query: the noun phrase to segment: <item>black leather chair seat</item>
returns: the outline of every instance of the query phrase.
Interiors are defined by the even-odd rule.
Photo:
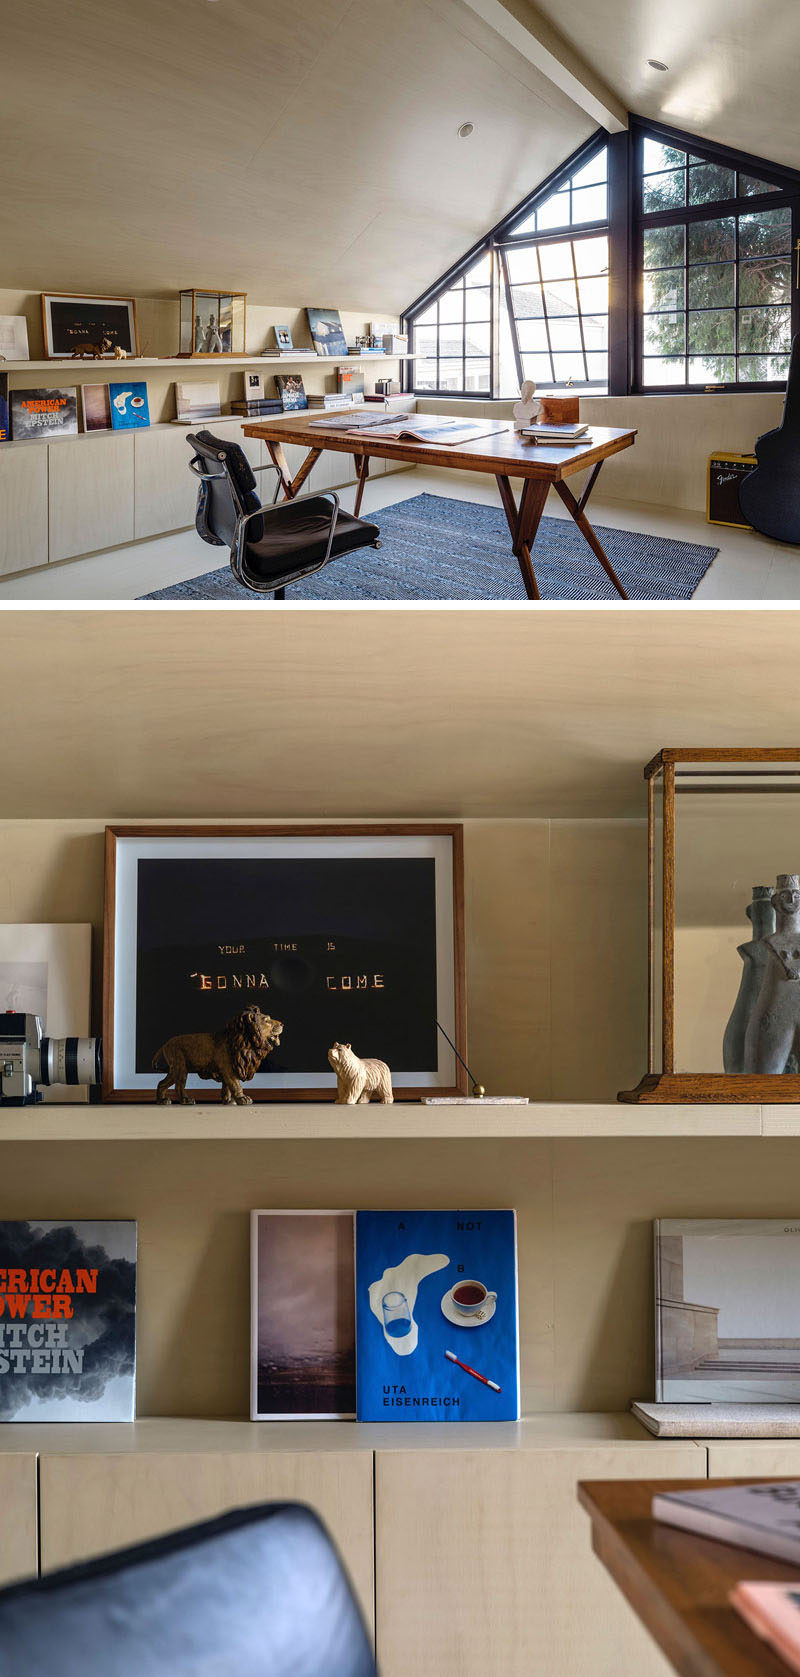
[[[332,512],[331,502],[322,496],[309,499],[300,505],[290,502],[281,503],[270,511],[263,524],[264,532],[260,540],[246,542],[245,568],[263,578],[290,571],[295,556],[298,569],[312,568],[324,559],[327,548]],[[378,525],[357,519],[340,510],[336,522],[331,553],[333,558],[371,544],[380,538]]]

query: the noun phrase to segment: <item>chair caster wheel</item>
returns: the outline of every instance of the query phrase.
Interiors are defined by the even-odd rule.
[[[379,539],[376,539],[371,545],[376,549],[381,548],[383,542]]]

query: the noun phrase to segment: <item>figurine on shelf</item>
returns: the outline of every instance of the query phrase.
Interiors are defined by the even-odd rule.
[[[753,929],[753,939],[737,947],[743,966],[738,994],[723,1037],[723,1065],[726,1073],[737,1074],[744,1071],[745,1040],[748,1024],[759,995],[766,965],[769,957],[767,947],[763,940],[775,931],[776,921],[772,898],[772,886],[757,885],[752,887],[752,900],[745,911]]]
[[[117,344],[114,347],[114,358],[117,360],[123,360],[127,359],[127,351],[121,346]]]
[[[516,432],[521,432],[533,425],[540,408],[540,403],[535,398],[536,384],[531,380],[524,380],[521,386],[519,399],[514,405],[513,410],[514,428]]]
[[[766,957],[760,991],[748,1025],[745,1040],[744,1071],[758,1074],[783,1074],[791,1055],[800,1051],[800,876],[782,874],[777,877],[776,889],[771,898],[776,918],[776,931],[762,939]]]
[[[169,1087],[174,1086],[178,1103],[194,1105],[194,1098],[186,1092],[186,1079],[192,1072],[200,1078],[221,1082],[223,1104],[252,1104],[252,1099],[242,1090],[242,1083],[250,1080],[273,1048],[278,1044],[284,1024],[262,1013],[258,1006],[252,1005],[235,1017],[221,1030],[172,1037],[159,1048],[153,1058],[153,1070],[166,1066],[166,1074],[157,1085],[156,1098],[159,1103],[170,1103]]]
[[[336,1042],[329,1051],[328,1060],[337,1077],[337,1091],[336,1104],[367,1104],[374,1098],[384,1104],[393,1104],[393,1096],[390,1069],[386,1063],[377,1059],[361,1059],[354,1053],[350,1044],[341,1044]]]
[[[74,352],[74,359],[101,359],[104,352],[102,341],[97,343],[84,343]]]
[[[223,353],[222,340],[217,326],[216,315],[212,312],[209,316],[208,325],[206,329],[204,345],[204,352],[208,354]]]

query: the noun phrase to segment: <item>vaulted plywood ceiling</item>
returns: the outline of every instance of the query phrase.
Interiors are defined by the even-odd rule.
[[[797,69],[800,58],[800,6],[797,0],[537,0],[538,10],[559,29],[610,84],[628,110],[767,159],[800,169]],[[668,65],[666,74],[648,68],[650,57]]]
[[[460,0],[67,0],[0,0],[0,86],[3,132],[0,288],[163,295],[191,283],[242,288],[257,302],[336,303],[345,308],[399,310],[583,140],[596,126],[589,116]],[[457,127],[468,120],[475,126],[469,141],[457,138]]]

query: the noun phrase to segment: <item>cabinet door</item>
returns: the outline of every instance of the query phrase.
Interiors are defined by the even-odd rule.
[[[0,1585],[5,1585],[36,1574],[38,1563],[37,1524],[37,1491],[36,1458],[33,1454],[9,1454],[0,1456]]]
[[[0,573],[6,574],[48,564],[48,506],[47,445],[43,442],[0,444]]]
[[[198,481],[188,468],[192,452],[186,440],[186,433],[192,427],[175,425],[137,433],[134,438],[135,472],[135,538],[143,538],[187,527],[194,523]]]
[[[727,1441],[708,1441],[708,1478],[742,1477],[747,1478],[762,1477],[766,1479],[772,1477],[800,1478],[800,1439],[749,1440],[742,1439]]]
[[[134,439],[132,433],[104,436],[92,435],[53,441],[48,446],[49,466],[50,560],[74,557],[131,541],[134,535]]]
[[[666,1677],[671,1670],[592,1551],[589,1521],[577,1502],[576,1484],[582,1479],[704,1476],[705,1454],[694,1446],[598,1445],[560,1449],[401,1451],[376,1455],[376,1557],[377,1651],[382,1677],[486,1677],[488,1671],[516,1677]]]
[[[324,1521],[341,1551],[369,1625],[373,1624],[373,1566],[372,1457],[370,1452],[254,1451],[234,1453],[133,1453],[126,1455],[43,1455],[40,1460],[41,1562],[43,1572],[170,1531],[233,1508],[273,1500],[298,1500],[312,1506]]]

